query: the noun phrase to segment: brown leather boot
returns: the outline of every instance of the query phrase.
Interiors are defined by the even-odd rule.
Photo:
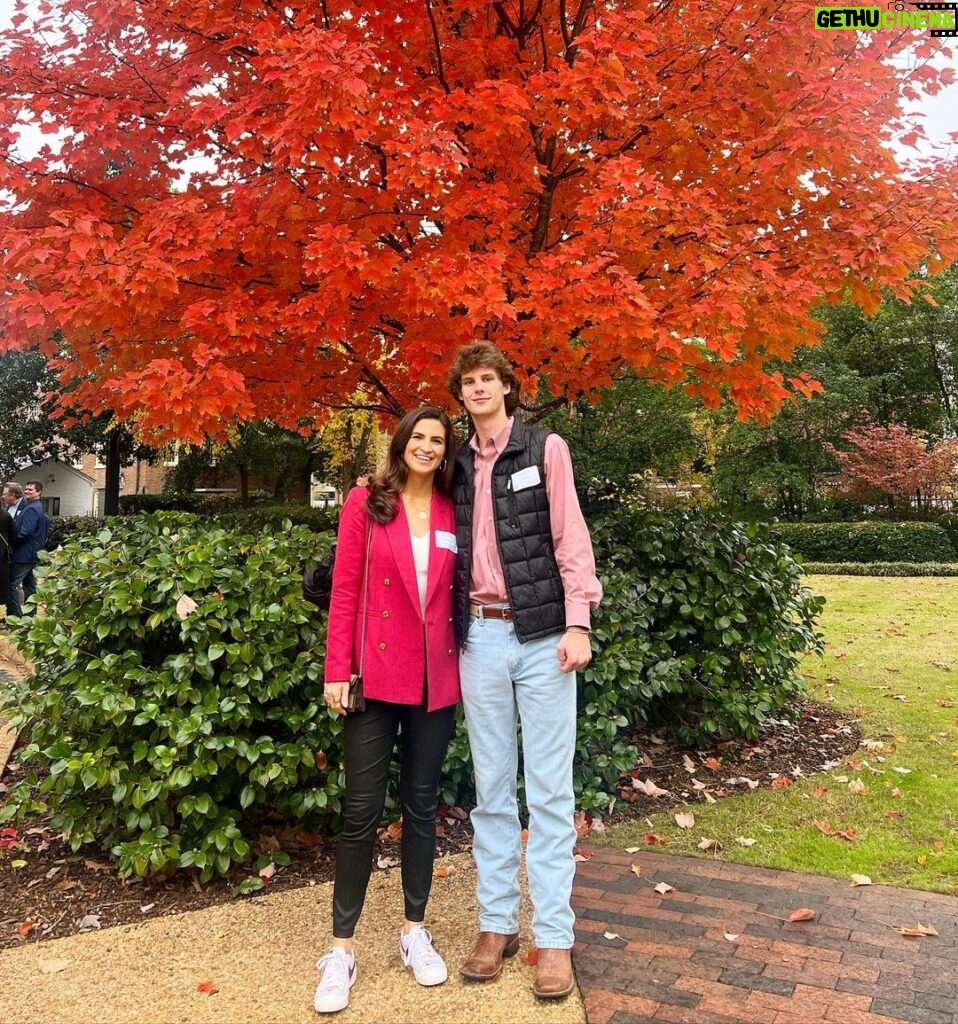
[[[503,958],[515,956],[519,948],[519,933],[505,934],[483,931],[479,935],[473,950],[469,957],[460,967],[460,974],[468,981],[487,981],[497,979],[501,972]]]
[[[571,949],[541,948],[538,951],[538,964],[536,977],[533,987],[533,994],[540,999],[561,999],[566,997],[572,992],[575,985],[571,960]]]

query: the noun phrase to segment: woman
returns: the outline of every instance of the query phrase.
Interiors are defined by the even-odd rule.
[[[346,715],[343,726],[346,785],[343,829],[339,841],[333,901],[333,937],[331,951],[316,964],[322,973],[313,1002],[318,1013],[344,1009],[357,974],[352,939],[363,905],[397,732],[401,735],[402,877],[406,918],[400,937],[400,954],[421,985],[436,985],[446,981],[447,970],[423,924],[433,871],[438,781],[459,700],[458,654],[453,634],[452,591],[456,547],[454,510],[449,494],[455,457],[455,440],[449,418],[438,408],[424,407],[403,417],[390,444],[385,467],[366,486],[352,489],[341,513],[328,623],[325,696],[333,712]],[[366,710],[345,711],[351,674],[362,674]]]

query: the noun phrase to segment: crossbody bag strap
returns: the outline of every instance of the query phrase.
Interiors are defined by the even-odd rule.
[[[367,534],[363,580],[363,596],[361,630],[361,648],[360,653],[359,676],[362,677],[364,673],[366,622],[368,610],[369,567],[373,521],[369,519]]]

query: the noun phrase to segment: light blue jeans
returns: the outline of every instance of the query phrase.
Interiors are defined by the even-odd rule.
[[[526,863],[533,909],[533,927],[537,948],[572,948],[574,917],[570,902],[575,869],[573,849],[576,841],[572,771],[576,731],[576,674],[560,672],[557,654],[559,634],[520,644],[510,621],[472,618],[460,664],[462,696],[477,788],[477,807],[472,813],[481,930],[505,934],[517,933],[520,898],[518,879],[522,845],[517,799],[518,746],[517,723],[521,722],[525,792],[529,815]]]

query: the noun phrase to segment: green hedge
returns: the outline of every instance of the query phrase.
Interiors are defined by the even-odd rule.
[[[18,709],[14,721],[27,743],[19,758],[46,770],[13,787],[0,814],[4,821],[37,813],[48,815],[52,829],[62,831],[73,849],[95,841],[110,849],[124,875],[195,865],[204,881],[248,856],[258,817],[267,809],[288,818],[339,814],[342,789],[340,722],[326,711],[322,691],[325,630],[299,592],[303,554],[328,550],[330,536],[320,539],[302,527],[244,533],[211,526],[195,516],[164,513],[114,520],[94,537],[82,537],[51,555],[40,582],[40,601],[52,614],[10,621],[19,650],[35,665],[36,677],[0,682],[0,699]]]
[[[844,562],[866,563],[873,562],[954,562],[958,556],[945,529],[934,522],[902,522],[868,521],[848,523],[778,523],[772,529],[772,536],[783,541],[806,561],[833,563]]]
[[[80,536],[47,558],[38,593],[41,615],[9,622],[17,644],[36,669],[35,678],[0,682],[0,699],[19,709],[15,720],[27,742],[20,759],[42,770],[10,790],[0,820],[44,814],[75,850],[93,841],[112,851],[125,875],[193,865],[205,880],[246,859],[264,813],[337,828],[342,788],[340,720],[328,714],[321,699],[326,620],[300,597],[302,565],[326,553],[334,537],[285,520],[276,524],[258,508],[210,522],[198,516],[166,512],[110,520],[97,534]],[[758,735],[766,717],[788,714],[804,688],[796,669],[803,655],[822,646],[814,623],[823,603],[804,586],[803,570],[765,527],[713,522],[698,514],[668,516],[622,509],[591,524],[605,597],[593,620],[593,663],[579,677],[579,724],[574,773],[579,808],[604,811],[615,801],[619,776],[637,763],[631,731],[647,723],[667,725],[689,743]],[[474,797],[467,739],[461,726],[449,748],[442,783],[444,803],[470,804]],[[312,526],[331,512],[303,509]]]
[[[809,574],[832,575],[907,577],[923,576],[930,577],[951,577],[958,576],[958,563],[919,562],[826,563],[820,562],[807,562],[804,567]]]

